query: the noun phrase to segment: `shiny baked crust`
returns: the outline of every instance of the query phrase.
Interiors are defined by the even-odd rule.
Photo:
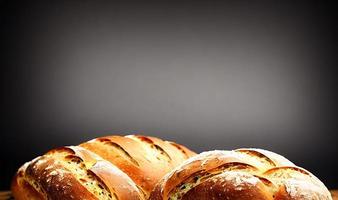
[[[188,158],[195,154],[187,148],[169,141],[164,141],[154,137],[138,136],[109,136],[95,139],[77,146],[64,147],[52,150],[45,154],[23,165],[18,171],[12,182],[12,191],[15,199],[92,199],[133,200],[140,200],[147,199],[150,192],[158,181],[168,172]]]
[[[172,142],[164,141],[154,137],[138,136],[133,135],[124,137],[118,136],[111,136],[95,139],[79,145],[99,155],[103,158],[111,162],[131,177],[134,181],[144,192],[148,196],[151,191],[159,180],[167,173],[194,154],[193,152],[182,146]]]
[[[311,173],[306,170],[295,165],[284,157],[269,151],[258,149],[239,149],[232,151],[211,151],[202,153],[187,160],[164,177],[157,185],[150,196],[149,200],[207,200],[212,199],[216,200],[220,199],[233,200],[332,200],[331,195],[323,183]]]

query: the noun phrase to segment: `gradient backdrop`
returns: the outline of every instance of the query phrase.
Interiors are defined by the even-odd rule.
[[[331,188],[338,187],[337,140],[337,123],[336,38],[334,14],[337,9],[333,5],[321,3],[303,3],[293,4],[263,1],[173,2],[155,1],[151,2],[57,1],[30,1],[25,3],[16,1],[1,1],[1,57],[3,97],[0,168],[0,189],[8,189],[10,179],[20,165],[54,147],[79,143],[102,135],[141,133],[179,142],[199,152],[206,150],[246,147],[257,147],[271,150],[286,156],[299,165],[313,172]]]

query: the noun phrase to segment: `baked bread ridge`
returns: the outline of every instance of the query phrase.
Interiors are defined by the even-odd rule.
[[[184,146],[171,142],[162,140],[157,138],[137,135],[130,135],[128,136],[108,136],[95,139],[77,146],[70,146],[54,149],[41,156],[36,158],[31,161],[26,163],[19,169],[12,182],[12,192],[15,198],[20,200],[29,199],[95,199],[142,200],[146,199],[158,180],[160,180],[165,174],[185,160],[195,154]]]
[[[185,160],[196,154],[183,146],[169,141],[164,141],[158,138],[140,135],[115,136],[109,136],[97,138],[79,145],[99,155],[106,160],[112,163],[131,177],[131,178],[143,191],[146,197],[148,197],[153,188],[162,177]]]
[[[95,154],[81,147],[75,146],[68,146],[54,149],[26,164],[20,169],[13,181],[12,186],[13,195],[17,199],[102,199],[125,200],[129,199],[138,200],[146,199],[132,180],[126,174],[110,163],[104,160]],[[32,190],[24,190],[22,184],[28,184]]]
[[[218,150],[205,152],[190,158],[163,177],[151,193],[149,200],[205,200],[210,199],[249,200],[332,200],[331,194],[322,182],[316,177],[305,169],[297,166],[282,156],[266,150],[249,148],[244,148],[231,151],[222,151]]]

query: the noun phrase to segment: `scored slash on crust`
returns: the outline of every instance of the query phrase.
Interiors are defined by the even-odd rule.
[[[330,193],[322,182],[312,174],[304,169],[296,166],[284,157],[269,151],[258,149],[240,149],[232,151],[211,151],[202,153],[185,161],[162,179],[157,185],[150,196],[150,200],[166,200],[213,199],[262,200],[332,200]]]
[[[12,184],[13,195],[17,199],[87,199],[140,200],[147,199],[151,191],[157,182],[169,171],[181,163],[188,157],[196,154],[185,147],[153,137],[141,136],[106,136],[83,143],[78,146],[63,147],[52,150],[28,163],[21,167],[17,174],[14,178]]]

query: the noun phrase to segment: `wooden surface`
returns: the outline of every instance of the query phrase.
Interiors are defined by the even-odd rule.
[[[8,200],[13,199],[11,196],[11,195],[10,191],[0,191],[0,200]],[[331,190],[331,195],[332,193],[333,200],[338,200],[338,190]]]
[[[6,200],[13,199],[11,196],[11,192],[9,191],[0,191],[0,200]]]

